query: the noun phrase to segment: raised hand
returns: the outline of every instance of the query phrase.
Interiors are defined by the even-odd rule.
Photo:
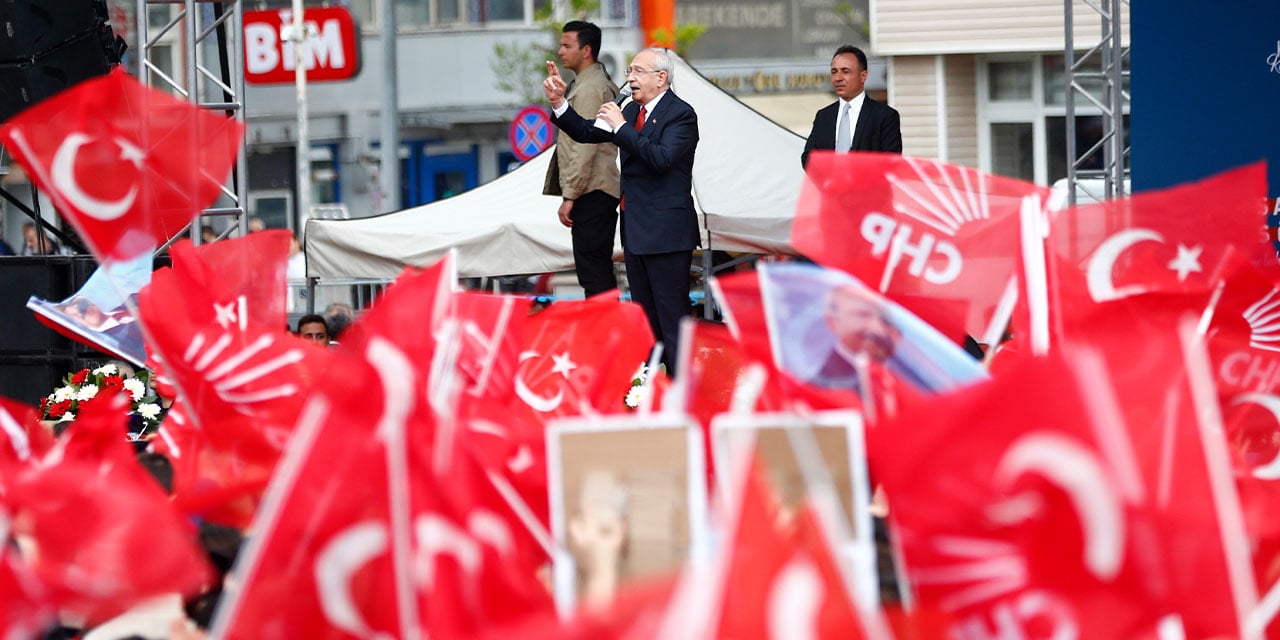
[[[548,72],[548,76],[544,81],[543,85],[545,94],[554,109],[558,109],[563,102],[567,86],[561,77],[555,63],[551,61],[546,61]]]

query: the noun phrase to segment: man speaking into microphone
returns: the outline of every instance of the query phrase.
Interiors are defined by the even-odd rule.
[[[625,72],[632,100],[625,108],[610,100],[599,105],[594,122],[584,119],[564,99],[566,85],[553,62],[548,61],[544,91],[553,109],[553,123],[577,142],[594,144],[611,143],[620,149],[622,244],[632,299],[643,307],[655,337],[663,342],[662,360],[669,374],[674,377],[680,319],[690,313],[690,272],[693,250],[699,246],[699,230],[692,194],[692,172],[699,135],[695,110],[670,90],[673,71],[672,59],[664,50],[651,48],[637,54]]]

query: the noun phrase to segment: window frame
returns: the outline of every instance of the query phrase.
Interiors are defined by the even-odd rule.
[[[979,56],[977,61],[978,139],[979,169],[986,172],[992,172],[994,162],[992,145],[993,139],[992,126],[996,124],[1031,124],[1033,133],[1033,152],[1034,182],[1043,185],[1049,185],[1049,147],[1047,119],[1051,117],[1065,117],[1067,113],[1065,101],[1071,99],[1070,92],[1065,93],[1063,104],[1050,105],[1046,102],[1044,65],[1046,56],[1062,55],[1056,52],[1029,54],[991,54]],[[991,82],[989,65],[993,62],[1024,62],[1029,60],[1031,64],[1032,95],[1030,100],[992,100],[990,96]],[[1076,118],[1102,115],[1102,110],[1087,102],[1075,105],[1074,114]],[[1125,115],[1129,115],[1129,106],[1125,104]]]

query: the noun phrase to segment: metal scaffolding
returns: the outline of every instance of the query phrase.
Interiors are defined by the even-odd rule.
[[[1082,193],[1096,201],[1127,196],[1130,158],[1124,118],[1130,100],[1127,81],[1129,74],[1129,49],[1123,38],[1122,7],[1128,7],[1128,0],[1083,0],[1084,4],[1101,19],[1101,37],[1098,44],[1077,56],[1075,49],[1075,4],[1081,0],[1064,0],[1065,26],[1066,123],[1067,173],[1070,203],[1076,205],[1077,193]],[[1089,148],[1079,149],[1077,135],[1076,98],[1084,99],[1102,112],[1102,137]]]
[[[138,79],[145,84],[174,94],[206,109],[223,112],[243,123],[245,119],[245,87],[242,36],[242,4],[240,0],[137,0],[136,24],[137,30]],[[243,139],[238,150],[236,162],[218,200],[209,208],[202,211],[192,224],[191,240],[196,244],[202,243],[200,229],[205,223],[217,219],[223,220],[220,237],[247,234],[246,198],[247,194],[246,148]],[[166,8],[156,13],[150,9]]]

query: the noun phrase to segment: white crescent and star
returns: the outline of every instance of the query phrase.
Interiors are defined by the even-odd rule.
[[[522,376],[518,372],[514,380],[514,386],[517,396],[535,411],[546,413],[553,411],[560,406],[563,400],[563,389],[559,389],[554,395],[547,397],[540,396],[531,390],[525,383]],[[530,358],[539,357],[539,353],[535,351],[525,351],[519,355],[518,362],[522,363]]]
[[[1114,266],[1122,253],[1139,242],[1148,241],[1164,243],[1164,238],[1154,230],[1143,228],[1134,228],[1121,231],[1109,237],[1097,248],[1089,259],[1086,276],[1089,293],[1095,302],[1105,302],[1144,292],[1148,288],[1141,285],[1136,285],[1116,289],[1113,280]],[[1176,274],[1179,282],[1184,282],[1190,273],[1199,273],[1203,271],[1200,260],[1203,249],[1201,245],[1189,246],[1178,242],[1176,249],[1176,257],[1165,265],[1168,269]]]
[[[103,200],[95,198],[84,192],[75,176],[75,164],[81,147],[95,140],[95,137],[79,132],[75,132],[68,135],[59,146],[54,155],[50,168],[51,178],[65,200],[71,205],[87,215],[101,221],[110,221],[120,218],[132,208],[137,197],[139,188],[135,182],[124,196],[116,200]],[[125,139],[118,136],[111,138],[121,151],[120,159],[132,163],[141,170],[146,155],[143,150]]]

